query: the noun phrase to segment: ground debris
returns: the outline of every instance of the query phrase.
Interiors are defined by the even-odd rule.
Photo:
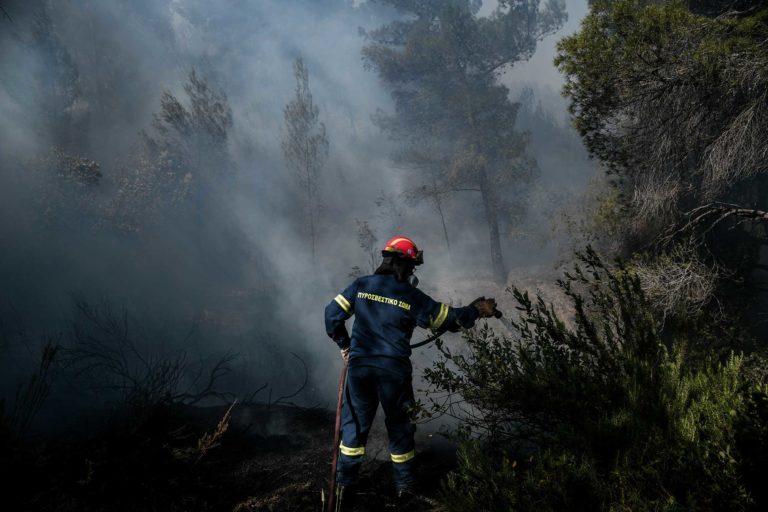
[[[0,478],[9,483],[8,510],[72,512],[139,512],[143,511],[204,512],[285,512],[322,510],[322,492],[327,490],[330,465],[333,413],[324,409],[271,405],[192,407],[160,411],[147,423],[129,428],[111,426],[77,438],[38,439],[14,446],[0,455]],[[363,468],[359,489],[345,502],[343,510],[352,512],[393,510],[402,506],[394,496],[383,420],[379,417],[369,438],[370,456]],[[431,444],[439,436],[423,436],[419,443],[419,473],[424,486],[421,498],[408,503],[408,509],[415,512],[430,510],[441,479],[453,464],[453,449]],[[214,438],[215,442],[207,443],[204,457],[198,457],[200,440]]]
[[[320,496],[320,492],[314,488],[312,481],[306,481],[302,483],[292,483],[284,486],[265,496],[251,497],[235,506],[232,512],[271,512],[279,510],[319,510],[321,501]]]

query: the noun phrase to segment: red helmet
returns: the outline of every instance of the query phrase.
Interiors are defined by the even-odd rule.
[[[385,256],[396,255],[403,258],[413,260],[416,265],[419,265],[423,263],[423,251],[419,251],[415,243],[409,238],[401,236],[396,236],[389,240],[381,253]]]

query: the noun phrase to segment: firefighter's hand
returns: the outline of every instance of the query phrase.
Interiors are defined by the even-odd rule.
[[[350,349],[348,346],[347,348],[343,349],[340,350],[341,356],[345,364],[349,363],[348,362]]]
[[[502,315],[496,309],[496,302],[494,298],[479,297],[479,298],[472,302],[472,304],[478,311],[481,318],[485,318],[498,317]]]

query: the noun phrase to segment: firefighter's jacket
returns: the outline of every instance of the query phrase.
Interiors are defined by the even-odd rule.
[[[398,281],[393,274],[365,276],[358,278],[330,302],[325,309],[325,320],[327,333],[342,349],[350,346],[350,366],[355,360],[370,359],[406,362],[410,370],[410,340],[415,327],[428,328],[438,332],[447,331],[456,332],[460,327],[468,328],[473,326],[479,314],[473,306],[454,308],[436,301],[409,283]],[[355,319],[350,339],[344,322],[354,314]]]

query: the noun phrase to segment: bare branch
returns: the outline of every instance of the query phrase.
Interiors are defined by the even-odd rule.
[[[304,360],[295,353],[291,352],[292,356],[299,360],[303,367],[304,371],[304,380],[297,390],[288,395],[282,396],[278,398],[273,402],[270,401],[270,406],[275,405],[279,405],[282,403],[292,404],[283,401],[292,398],[296,396],[304,390],[308,382],[309,378],[308,366],[306,364]]]
[[[768,221],[768,212],[759,209],[745,208],[734,204],[714,202],[694,208],[684,214],[687,220],[681,225],[674,226],[659,240],[664,246],[681,237],[690,235],[703,227],[702,236],[727,219],[734,218],[751,221]]]

